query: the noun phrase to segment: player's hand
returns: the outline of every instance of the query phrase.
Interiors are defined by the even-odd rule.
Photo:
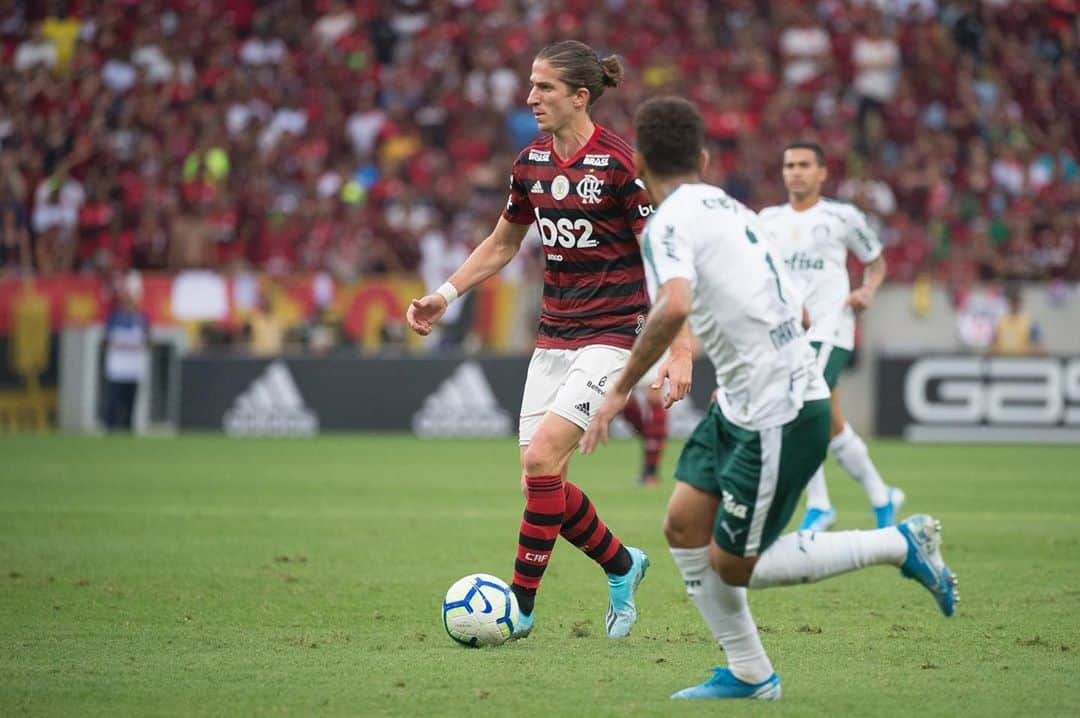
[[[664,408],[669,410],[674,403],[683,399],[689,393],[692,383],[692,367],[693,359],[691,351],[672,351],[668,358],[658,370],[657,379],[651,386],[652,389],[661,389],[666,378],[668,382],[668,391],[664,398]]]
[[[860,287],[851,292],[847,300],[847,304],[853,308],[856,312],[860,312],[869,308],[873,302],[874,298],[874,292],[866,287]]]
[[[597,413],[591,420],[589,425],[579,442],[579,448],[582,454],[590,454],[596,447],[600,443],[606,446],[608,441],[608,431],[610,423],[625,407],[629,397],[629,393],[621,395],[613,391],[609,391],[606,398]]]
[[[448,306],[446,300],[441,295],[432,293],[425,296],[420,299],[413,299],[406,313],[406,319],[410,329],[422,336],[428,336],[432,330],[433,325],[444,313]]]

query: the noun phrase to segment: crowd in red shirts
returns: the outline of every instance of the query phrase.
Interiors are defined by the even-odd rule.
[[[75,0],[32,3],[0,1],[0,273],[247,267],[274,273],[323,270],[343,282],[376,273],[411,271],[484,235],[498,217],[513,156],[537,131],[524,101],[531,58],[549,40],[576,38],[626,59],[627,81],[596,105],[595,119],[629,138],[632,109],[649,94],[680,93],[694,99],[705,113],[713,162],[709,178],[755,208],[784,201],[779,155],[786,141],[812,139],[826,147],[830,171],[829,194],[855,202],[870,214],[886,241],[891,279],[906,281],[925,271],[942,278],[1080,278],[1080,54],[1077,0],[689,0],[682,2],[611,0],[355,0]]]

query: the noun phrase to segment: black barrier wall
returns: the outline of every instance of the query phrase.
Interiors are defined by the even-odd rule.
[[[180,421],[182,429],[223,430],[232,435],[308,435],[321,431],[410,431],[422,436],[515,436],[529,357],[431,358],[369,359],[356,357],[264,359],[200,356],[183,360]],[[706,407],[715,382],[711,366],[704,359],[696,362],[691,406]]]
[[[876,432],[880,436],[900,436],[913,441],[972,442],[1080,442],[1080,357],[1047,357],[1011,358],[953,355],[925,356],[879,356],[877,367]]]

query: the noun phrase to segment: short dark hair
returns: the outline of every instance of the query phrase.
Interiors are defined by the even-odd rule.
[[[699,171],[701,153],[704,146],[704,119],[694,104],[681,97],[668,96],[653,98],[641,104],[633,116],[637,150],[642,156],[650,172],[662,177],[670,177]]]
[[[601,59],[596,52],[586,44],[579,41],[570,40],[550,44],[541,49],[534,59],[547,61],[553,68],[559,71],[561,80],[569,86],[572,93],[583,87],[589,91],[589,108],[603,95],[605,88],[619,86],[623,76],[623,69],[620,61],[614,54]]]
[[[788,144],[784,149],[784,152],[794,149],[803,149],[812,151],[816,158],[818,166],[826,166],[825,154],[822,148],[818,143],[807,141],[797,141]]]

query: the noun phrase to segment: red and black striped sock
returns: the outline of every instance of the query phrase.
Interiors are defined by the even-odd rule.
[[[649,474],[655,474],[661,459],[668,433],[667,422],[667,411],[664,407],[662,402],[650,402],[646,416],[643,434],[645,447],[645,460],[644,473]]]
[[[573,483],[566,481],[564,485],[565,499],[565,512],[560,534],[595,561],[609,574],[624,575],[631,567],[631,558],[619,539],[612,533],[600,518],[588,497]]]
[[[520,527],[517,554],[513,575],[512,589],[518,599],[520,609],[527,614],[532,614],[535,596],[559,533],[565,511],[566,499],[561,476],[557,475],[526,476],[526,505]]]

